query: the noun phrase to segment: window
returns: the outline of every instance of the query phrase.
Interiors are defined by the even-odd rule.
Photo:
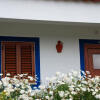
[[[10,73],[12,77],[13,76],[18,74],[22,74],[26,73],[30,76],[33,76],[34,78],[35,74],[35,67],[34,60],[35,62],[34,51],[34,43],[30,42],[3,42],[1,43],[2,47],[2,71],[5,78],[6,74],[6,73]]]
[[[32,75],[34,77],[36,76],[37,77],[36,84],[37,85],[33,85],[37,87],[40,85],[40,53],[39,38],[37,37],[33,38],[27,37],[14,37],[4,36],[0,36],[0,73],[4,72],[4,76],[6,76],[6,73],[11,73],[11,76],[18,74],[24,73],[28,73],[28,75]]]

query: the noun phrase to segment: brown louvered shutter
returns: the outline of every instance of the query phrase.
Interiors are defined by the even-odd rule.
[[[6,75],[6,73],[10,73],[12,77],[13,76],[17,74],[21,74],[26,73],[29,75],[34,76],[35,74],[35,65],[34,60],[35,62],[34,53],[34,44],[30,42],[2,42],[2,70],[4,74],[4,78]]]
[[[35,72],[34,71],[34,48],[33,44],[29,44],[25,43],[27,44],[22,44],[21,47],[21,73],[28,73],[28,75],[34,76]]]
[[[5,78],[6,73],[10,73],[12,77],[13,76],[17,74],[16,60],[16,44],[14,43],[7,43],[3,42],[2,45],[2,62],[3,70],[2,68],[3,72]]]

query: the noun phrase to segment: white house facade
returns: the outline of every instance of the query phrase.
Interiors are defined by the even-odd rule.
[[[43,83],[46,77],[48,76],[48,77],[52,76],[58,71],[66,73],[72,70],[84,70],[88,69],[87,65],[85,64],[91,65],[91,64],[85,61],[85,49],[84,45],[87,44],[96,44],[97,46],[91,49],[96,49],[100,47],[96,47],[100,44],[100,13],[99,15],[100,8],[100,4],[96,3],[88,3],[78,2],[80,3],[71,2],[41,1],[36,1],[28,0],[30,1],[24,0],[13,0],[15,1],[9,0],[1,0],[0,3],[0,43],[7,41],[12,42],[10,41],[16,42],[14,41],[34,42],[35,46],[34,47],[34,52],[35,58],[34,62],[35,68],[35,72],[37,75],[40,83],[37,84]],[[56,47],[58,41],[61,41],[63,46],[62,51],[63,52],[58,53]],[[89,48],[91,56],[93,54],[99,54],[99,51],[93,51],[93,53],[90,49],[92,48]],[[2,71],[2,49],[0,49],[1,51],[1,73]],[[94,69],[96,68],[96,71],[100,69],[99,65],[98,63]],[[90,58],[88,57],[89,60],[91,57],[90,55]],[[95,73],[99,73],[100,71],[99,72],[95,72]],[[95,56],[98,57],[99,60],[99,56]]]

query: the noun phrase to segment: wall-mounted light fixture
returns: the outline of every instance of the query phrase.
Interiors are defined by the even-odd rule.
[[[62,41],[58,40],[56,45],[56,49],[58,53],[61,53],[63,48],[63,45]]]

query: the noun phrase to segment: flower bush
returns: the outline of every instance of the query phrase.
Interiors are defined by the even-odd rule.
[[[86,73],[82,72],[81,73],[76,71],[73,71],[67,74],[62,73],[58,72],[56,74],[54,77],[50,78],[47,77],[46,80],[46,85],[41,84],[38,88],[34,87],[34,88],[32,91],[31,85],[28,80],[22,77],[26,75],[24,74],[20,74],[22,75],[15,76],[12,78],[6,77],[1,79],[0,84],[0,100],[100,100],[100,76],[96,76],[92,78],[89,71],[86,71]],[[34,80],[35,79],[30,76],[29,75],[30,80]],[[81,75],[82,74],[84,75]]]

